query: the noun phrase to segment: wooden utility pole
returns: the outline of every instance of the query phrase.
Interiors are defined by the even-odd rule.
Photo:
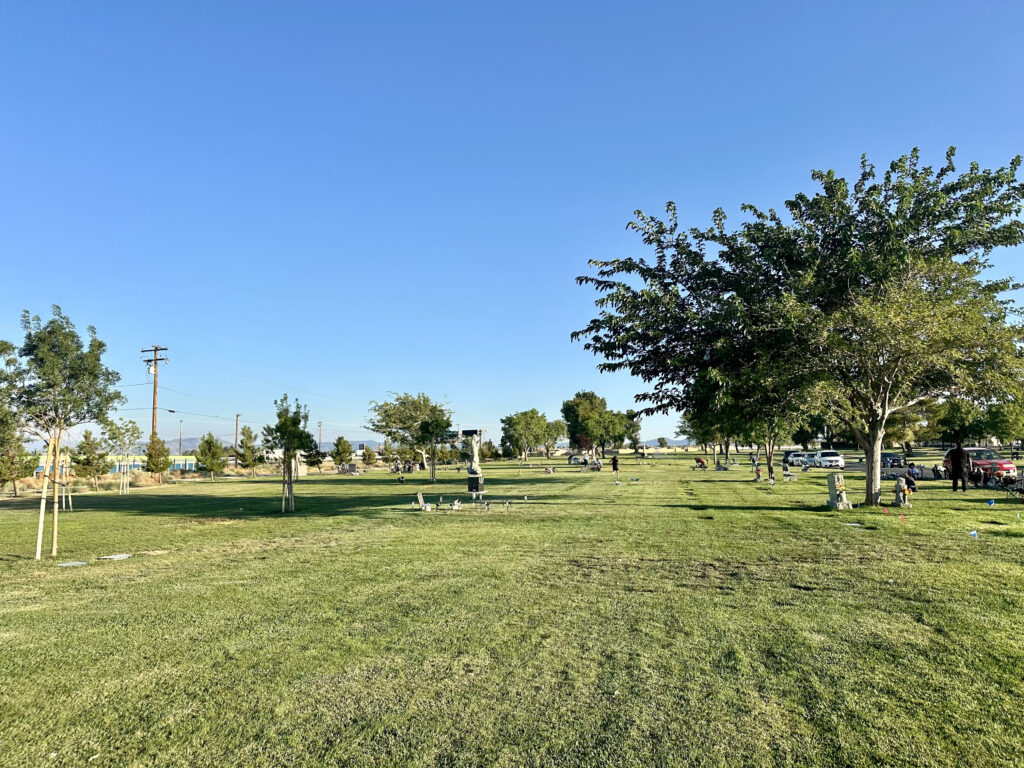
[[[322,421],[318,421],[318,451],[322,451]]]
[[[169,348],[155,345],[150,349],[144,349],[140,351],[144,354],[151,354],[152,357],[142,359],[149,367],[149,371],[153,376],[152,428],[151,432],[152,436],[157,434],[157,415],[158,393],[158,371],[160,362],[169,362],[168,358],[160,356],[160,353],[168,350]]]
[[[235,434],[234,441],[234,449],[237,462],[237,459],[239,440],[239,424],[240,414],[236,414]]]

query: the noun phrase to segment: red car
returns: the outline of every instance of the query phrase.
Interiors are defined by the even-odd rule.
[[[975,466],[993,473],[1002,472],[1004,476],[1017,478],[1017,468],[1015,464],[1008,460],[1002,458],[995,450],[988,448],[964,448]],[[948,451],[943,460],[943,466],[948,472],[951,468],[951,464]]]

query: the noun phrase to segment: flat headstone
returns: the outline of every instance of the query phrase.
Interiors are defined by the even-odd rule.
[[[58,564],[59,567],[70,567],[83,566],[88,563],[81,561],[69,561],[71,562],[66,562]]]
[[[122,554],[115,554],[106,556],[102,556],[97,559],[104,560],[122,560],[130,558],[131,554],[120,553]]]

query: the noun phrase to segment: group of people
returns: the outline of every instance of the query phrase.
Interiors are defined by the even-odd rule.
[[[603,467],[603,461],[599,458],[595,456],[593,460],[585,453],[580,457],[570,455],[567,462],[571,465],[579,465],[584,471],[592,467],[600,471]],[[618,465],[619,461],[617,456],[613,456],[612,461],[612,468],[614,473],[618,475]]]
[[[983,467],[973,462],[969,454],[963,447],[961,443],[957,443],[955,448],[950,451],[948,455],[950,466],[949,473],[953,481],[953,491],[956,492],[959,485],[965,493],[969,483],[977,487],[983,487],[987,486],[998,487],[1004,484],[1004,473],[989,466]]]

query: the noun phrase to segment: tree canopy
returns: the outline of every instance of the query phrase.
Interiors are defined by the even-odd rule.
[[[238,452],[236,458],[240,466],[250,470],[251,475],[255,477],[255,470],[256,466],[264,461],[264,455],[256,433],[250,426],[244,425],[241,430]]]
[[[598,274],[577,278],[600,291],[598,316],[572,336],[605,360],[598,367],[604,371],[627,370],[651,387],[637,396],[645,414],[680,410],[692,417],[709,394],[731,404],[743,420],[752,415],[743,408],[753,404],[766,413],[786,408],[779,416],[787,429],[803,417],[787,407],[817,400],[849,429],[869,457],[866,502],[877,503],[880,490],[879,455],[890,416],[937,397],[1001,397],[1016,392],[1024,372],[1021,326],[1006,292],[1016,286],[1008,279],[986,279],[987,255],[995,248],[1024,241],[1024,225],[1019,218],[1024,187],[1016,178],[1020,157],[1002,169],[982,170],[975,164],[958,176],[951,148],[941,169],[921,165],[917,150],[894,161],[880,179],[866,158],[854,185],[829,170],[811,174],[822,189],[812,195],[798,194],[785,203],[788,217],[744,205],[747,218],[736,230],[727,229],[725,212],[716,210],[710,228],[681,229],[671,202],[664,221],[638,211],[631,225],[655,256],[591,262]]]
[[[150,437],[146,449],[144,469],[159,477],[171,467],[172,463],[170,451],[166,443],[154,432]]]
[[[334,440],[331,456],[335,465],[340,468],[346,466],[350,461],[353,454],[353,449],[351,443],[341,435]]]
[[[293,404],[285,393],[280,399],[274,401],[276,420],[274,424],[266,425],[263,430],[264,444],[267,450],[279,452],[282,462],[282,511],[294,511],[294,475],[299,455],[316,448],[316,438],[307,430],[309,417],[308,409],[297,400]]]
[[[96,438],[90,430],[85,430],[73,452],[71,459],[75,474],[80,477],[92,480],[94,488],[98,488],[98,478],[109,473],[115,465],[101,439]]]
[[[215,473],[223,471],[227,465],[226,449],[212,433],[208,431],[200,440],[195,453],[197,464],[210,473],[210,478],[212,482]]]
[[[547,437],[548,421],[536,408],[508,415],[501,419],[502,430],[501,443],[508,451],[512,455],[525,459],[528,454],[544,444]]]
[[[422,462],[426,464],[426,453],[451,427],[451,410],[443,404],[433,402],[430,397],[422,393],[416,395],[392,392],[393,400],[381,402],[372,401],[370,405],[370,416],[366,428],[394,442],[401,448],[410,449],[420,453]]]

